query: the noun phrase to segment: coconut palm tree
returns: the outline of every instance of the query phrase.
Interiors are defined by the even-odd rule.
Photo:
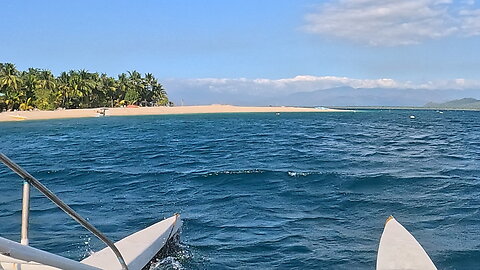
[[[123,105],[125,102],[125,97],[126,91],[128,88],[129,87],[128,78],[127,74],[123,73],[119,74],[121,75],[118,75],[117,93],[119,97],[120,102],[119,100],[120,105]]]
[[[61,107],[64,108],[69,108],[70,98],[71,95],[73,91],[71,87],[70,86],[70,77],[69,73],[63,71],[57,79],[56,85],[61,97]]]
[[[8,92],[8,90],[12,90],[16,91],[19,87],[20,82],[19,73],[14,64],[8,63],[2,65],[0,73],[0,88],[5,88]]]
[[[29,68],[28,71],[21,72],[21,76],[22,86],[20,92],[22,93],[21,98],[21,103],[19,107],[20,110],[29,110],[33,109],[33,105],[35,97],[35,94],[37,90],[41,85],[39,78],[39,69]]]
[[[116,102],[114,101],[118,99],[117,92],[117,83],[114,78],[110,77],[109,78],[106,74],[102,74],[100,78],[101,82],[100,83],[101,87],[100,85],[101,90],[110,103],[109,106],[114,107]]]
[[[23,103],[22,103],[19,105],[19,109],[24,111],[28,110],[32,110],[34,108],[33,106],[32,99],[31,97],[29,98]]]
[[[96,106],[116,106],[126,104],[152,104],[163,105],[168,104],[168,98],[163,87],[151,73],[147,73],[144,77],[136,70],[120,74],[116,79],[105,74],[93,73],[83,70],[63,72],[56,78],[51,71],[32,68],[22,72],[18,71],[12,63],[0,63],[0,111],[6,109],[11,110],[18,109],[27,110],[37,107],[41,109],[54,109],[59,107],[70,108],[90,108]]]
[[[152,100],[157,106],[166,106],[170,104],[167,94],[167,93],[163,87],[160,83],[157,83],[153,88],[152,93],[153,91]]]
[[[142,78],[140,73],[134,70],[135,71],[128,71],[128,87],[126,90],[125,96],[125,100],[130,104],[137,104],[140,102],[142,93],[144,86]]]
[[[150,103],[154,103],[155,105],[159,105],[163,106],[167,105],[168,101],[168,98],[165,91],[162,86],[154,76],[154,75],[150,73],[145,74],[146,90],[146,95],[144,96],[144,100],[146,100]]]
[[[19,73],[14,64],[6,63],[1,66],[0,75],[0,87],[1,91],[4,95],[4,99],[5,107],[9,110],[17,109],[20,104],[23,94],[21,91],[19,91],[21,80],[19,76]]]
[[[43,109],[52,110],[58,107],[61,102],[61,97],[58,92],[56,86],[56,82],[55,78],[51,72],[47,70],[40,70],[38,74],[38,86],[35,90],[35,95],[36,99],[35,104],[39,109]]]

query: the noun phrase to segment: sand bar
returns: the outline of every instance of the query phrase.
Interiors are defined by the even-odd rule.
[[[227,105],[207,105],[203,106],[188,106],[166,107],[148,107],[128,108],[124,107],[120,108],[108,108],[106,112],[106,116],[123,116],[146,115],[188,114],[211,113],[237,113],[260,112],[269,112],[273,113],[290,112],[344,112],[348,110],[340,110],[321,108],[323,109],[312,108],[290,107],[247,107]],[[12,121],[35,120],[70,118],[99,117],[99,108],[94,108],[92,109],[72,109],[66,110],[44,111],[34,110],[36,111],[26,111],[4,112],[0,113],[0,122]]]

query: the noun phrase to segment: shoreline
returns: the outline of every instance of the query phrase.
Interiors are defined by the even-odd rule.
[[[117,108],[107,108],[106,112],[106,116],[122,116],[157,115],[194,114],[223,113],[257,113],[308,112],[350,112],[353,110],[331,109],[323,109],[295,107],[255,107],[224,105],[202,105],[200,106],[188,106],[166,107],[143,107],[129,108],[125,107]],[[45,120],[54,119],[79,118],[98,117],[101,108],[91,108],[89,109],[70,109],[50,111],[42,111],[38,110],[30,111],[24,111],[4,112],[0,113],[0,122],[12,122],[30,120]]]

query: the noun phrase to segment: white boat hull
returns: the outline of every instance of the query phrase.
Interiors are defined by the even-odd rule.
[[[420,244],[417,241],[405,228],[392,217],[390,217],[386,222],[383,234],[382,234],[378,251],[376,270],[435,270],[437,269],[432,261]]]
[[[175,215],[143,230],[135,233],[115,243],[115,245],[119,250],[124,258],[130,270],[139,270],[146,266],[167,242],[172,237],[177,234],[182,224],[182,222],[179,215]],[[106,270],[121,270],[121,266],[112,250],[108,247],[95,253],[80,262]]]
[[[121,270],[122,268],[117,258],[111,249],[107,247],[93,254],[80,262],[75,261],[44,251],[29,246],[25,246],[13,241],[0,237],[0,270],[55,270],[59,269],[78,270]],[[129,270],[140,270],[148,264],[167,243],[169,239],[178,234],[182,224],[181,217],[177,214],[124,238],[114,244],[120,251],[128,266]]]

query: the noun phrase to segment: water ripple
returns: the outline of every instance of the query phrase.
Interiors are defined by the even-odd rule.
[[[292,268],[297,269],[374,269],[376,253],[385,218],[392,214],[406,226],[424,246],[440,269],[471,269],[479,265],[480,221],[480,119],[478,112],[450,112],[442,114],[426,111],[371,111],[352,114],[321,114],[283,113],[280,117],[268,114],[231,114],[121,117],[2,123],[0,149],[24,167],[110,237],[117,240],[176,212],[181,212],[184,221],[181,250],[154,265],[153,269],[223,269],[227,268],[262,269]],[[90,251],[104,246],[34,190],[32,194],[31,241],[37,247],[75,259],[83,258]],[[19,239],[21,180],[1,167],[0,234],[11,239]],[[411,114],[417,115],[415,122],[408,119]]]

